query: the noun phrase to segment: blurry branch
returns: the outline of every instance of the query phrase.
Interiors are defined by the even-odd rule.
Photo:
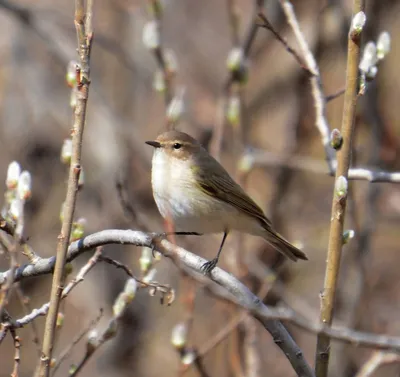
[[[353,33],[353,21],[352,26],[349,32],[348,41],[348,47],[346,81],[346,88],[344,97],[344,101],[341,133],[343,141],[342,145],[338,149],[337,165],[332,203],[331,219],[325,277],[324,288],[321,294],[321,304],[320,319],[323,324],[331,325],[333,320],[335,298],[343,243],[343,235],[345,214],[348,192],[348,183],[347,178],[351,161],[352,143],[354,136],[354,120],[358,95],[359,79],[359,71],[361,32],[362,28],[357,33]],[[317,341],[315,369],[317,377],[325,377],[328,371],[330,348],[330,337],[323,334],[319,334]],[[365,5],[363,0],[353,0],[353,17],[364,10]]]
[[[276,343],[282,350],[300,376],[313,376],[313,372],[303,357],[302,353],[285,328],[280,322],[270,318],[281,313],[267,307],[241,283],[230,274],[218,268],[214,270],[211,276],[213,281],[222,286],[225,293],[229,293],[229,299],[252,313],[272,335]],[[151,248],[155,247],[159,251],[171,259],[180,267],[192,272],[197,281],[208,281],[201,272],[201,267],[206,261],[202,258],[172,244],[166,240],[156,241],[160,238],[155,234],[148,234],[140,231],[124,230],[106,230],[85,237],[80,240],[70,244],[67,256],[68,263],[84,252],[102,245],[111,244],[129,244]],[[30,264],[17,268],[15,276],[15,282],[30,276],[36,276],[51,273],[55,264],[55,257],[40,260],[35,264]],[[0,282],[7,278],[9,271],[0,274]]]
[[[320,133],[325,151],[329,171],[332,175],[335,170],[336,166],[336,161],[334,151],[330,145],[330,137],[329,126],[326,119],[326,100],[323,92],[319,68],[302,32],[294,12],[292,4],[288,1],[284,0],[280,0],[284,12],[288,22],[292,29],[295,37],[299,45],[301,53],[303,57],[304,63],[307,68],[311,73],[310,80],[315,108],[316,125]]]
[[[303,61],[303,60],[297,52],[287,43],[286,39],[282,37],[279,33],[272,25],[269,21],[266,16],[262,11],[258,15],[260,21],[257,25],[270,31],[271,31],[275,38],[283,45],[287,52],[288,52],[293,56],[300,66],[302,68],[312,77],[315,73],[308,68]]]
[[[67,347],[62,351],[57,359],[55,364],[52,368],[52,375],[54,376],[59,367],[64,360],[66,359],[73,349],[75,345],[77,345],[89,331],[93,329],[98,323],[102,317],[103,315],[103,309],[100,309],[99,314],[93,319],[90,322],[81,332],[81,333],[77,335]]]
[[[88,335],[85,354],[81,360],[77,365],[72,365],[69,371],[69,377],[75,377],[80,371],[94,353],[97,350],[107,341],[115,337],[118,330],[120,320],[129,305],[136,295],[137,285],[135,279],[128,279],[123,290],[116,299],[113,306],[113,316],[109,321],[107,326],[99,336],[97,330],[92,330]]]
[[[371,377],[376,371],[379,367],[385,364],[400,363],[400,356],[396,353],[390,353],[379,351],[375,351],[370,358],[362,367],[357,373],[354,377]]]
[[[228,0],[228,6],[230,27],[232,34],[232,39],[234,46],[229,55],[227,61],[229,75],[224,84],[220,100],[221,114],[214,127],[212,139],[210,143],[210,153],[218,160],[220,154],[225,122],[229,112],[228,106],[232,106],[229,102],[233,101],[235,109],[234,112],[238,114],[237,118],[240,119],[241,115],[241,110],[240,99],[238,102],[236,97],[240,96],[241,86],[247,81],[248,71],[248,66],[247,61],[258,30],[258,15],[263,7],[263,0],[254,0],[254,9],[252,19],[246,31],[244,39],[240,46],[238,24],[239,20],[236,11],[234,2]]]
[[[16,282],[16,292],[19,299],[23,308],[24,313],[25,315],[29,314],[32,310],[29,303],[29,297],[25,296],[20,284]],[[38,330],[35,322],[33,320],[31,323],[32,340],[36,347],[38,355],[40,356],[41,348]]]
[[[90,55],[93,36],[92,22],[93,4],[93,0],[87,0],[86,9],[84,0],[75,0],[75,24],[77,36],[79,64],[76,68],[77,81],[76,86],[76,104],[74,114],[74,122],[72,132],[72,137],[73,149],[70,166],[69,175],[67,186],[67,192],[63,214],[61,232],[58,238],[57,252],[57,256],[51,290],[49,311],[46,320],[42,351],[40,362],[35,375],[39,377],[48,377],[55,335],[56,321],[65,281],[65,273],[64,269],[66,261],[66,257],[69,243],[78,189],[79,178],[81,171],[81,152],[84,128],[86,117],[86,110],[89,92],[90,78]]]
[[[242,158],[251,163],[249,164],[268,166],[282,166],[294,169],[320,174],[327,174],[333,176],[335,172],[329,172],[325,164],[318,160],[310,157],[298,155],[288,156],[262,150],[254,150],[245,152]],[[400,183],[400,172],[389,172],[381,170],[375,170],[359,167],[361,168],[350,168],[348,172],[348,180],[365,180],[371,182],[379,182]]]
[[[149,47],[153,52],[161,73],[162,74],[163,88],[165,99],[165,106],[168,107],[174,95],[173,84],[173,78],[175,74],[175,70],[168,60],[173,56],[168,57],[165,49],[163,45],[162,36],[163,38],[161,24],[163,9],[163,3],[159,0],[147,0],[153,19],[145,27],[143,34],[146,41],[146,47]]]
[[[313,374],[297,346],[281,323],[272,319],[280,319],[290,322],[307,331],[317,334],[323,334],[337,340],[360,346],[375,348],[385,350],[400,351],[400,337],[380,335],[355,331],[345,328],[335,328],[305,319],[289,308],[281,308],[275,309],[267,306],[245,286],[230,274],[219,268],[215,268],[210,276],[211,280],[223,288],[222,293],[216,290],[215,293],[226,298],[252,313],[273,336],[276,343],[287,355],[295,369],[300,375],[312,376]],[[192,276],[202,283],[209,280],[201,272],[201,266],[205,263],[204,259],[184,249],[174,245],[164,239],[160,240],[158,234],[146,233],[139,231],[110,229],[89,235],[70,244],[66,260],[70,262],[85,252],[100,246],[110,244],[128,244],[151,248],[155,247],[165,256],[173,260],[178,267],[192,271]],[[28,264],[17,268],[15,275],[15,281],[20,281],[29,277],[38,276],[51,273],[55,263],[55,257],[41,258],[34,264]],[[0,283],[6,279],[10,271],[0,272]]]
[[[328,102],[329,102],[341,96],[345,93],[345,89],[344,88],[337,91],[337,92],[330,95],[328,95],[325,97],[325,101]]]
[[[14,357],[14,365],[13,370],[11,374],[11,377],[18,377],[19,375],[20,355],[20,351],[21,343],[20,338],[17,334],[15,330],[15,329],[10,330],[12,336],[15,350]]]
[[[50,301],[39,308],[40,309],[34,309],[28,314],[21,318],[17,320],[12,320],[2,323],[2,328],[0,334],[0,339],[4,339],[4,335],[8,330],[12,331],[18,328],[21,328],[30,323],[40,316],[45,316],[49,311],[50,305]],[[92,257],[89,260],[80,270],[74,279],[71,280],[68,284],[63,290],[61,296],[61,300],[66,298],[73,288],[84,280],[85,275],[90,271],[99,260],[101,253],[101,248],[99,247]],[[54,267],[55,262],[54,260],[53,267]]]

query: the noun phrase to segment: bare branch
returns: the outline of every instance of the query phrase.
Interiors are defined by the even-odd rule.
[[[351,161],[352,143],[354,136],[354,120],[358,95],[360,50],[360,36],[354,37],[349,32],[348,43],[347,68],[341,134],[343,138],[343,144],[338,152],[336,173],[335,178],[335,185],[332,202],[331,219],[328,248],[324,287],[321,297],[321,307],[320,318],[321,322],[328,325],[332,325],[334,310],[334,305],[336,293],[343,242],[343,235],[345,215],[348,193],[348,181],[349,169]],[[328,370],[330,350],[330,337],[324,334],[319,334],[317,342],[315,370],[317,377],[326,377]],[[353,16],[364,10],[365,5],[363,0],[353,0]]]
[[[372,355],[357,373],[354,377],[368,377],[372,376],[377,369],[381,366],[385,364],[396,363],[400,363],[400,356],[396,353],[390,353],[379,351],[375,351]]]
[[[35,375],[39,377],[45,377],[49,376],[49,372],[55,335],[56,321],[65,281],[65,274],[64,270],[71,231],[78,189],[79,178],[81,171],[81,151],[86,115],[86,108],[88,99],[90,80],[90,68],[89,64],[91,47],[93,37],[92,22],[92,12],[93,2],[89,0],[85,9],[85,0],[75,0],[75,24],[77,35],[79,62],[77,69],[76,103],[74,115],[74,123],[72,132],[73,148],[67,187],[67,192],[64,209],[61,232],[58,238],[57,253],[57,257],[51,290],[49,311],[46,320],[41,359]]]
[[[292,310],[285,308],[274,309],[263,304],[261,300],[249,291],[246,287],[230,274],[217,267],[213,271],[210,277],[212,281],[220,285],[223,289],[223,299],[229,299],[250,312],[259,320],[272,335],[276,343],[285,353],[299,375],[304,376],[314,376],[303,357],[300,350],[280,322],[274,319],[279,319],[290,322],[307,331],[317,334],[323,334],[337,340],[360,346],[375,348],[385,350],[400,351],[400,337],[382,335],[353,331],[346,328],[334,328],[305,319]],[[192,270],[192,276],[201,282],[207,280],[201,272],[201,266],[205,263],[204,259],[182,248],[175,246],[165,239],[156,242],[157,235],[145,233],[140,231],[110,229],[89,235],[78,241],[72,243],[69,248],[66,261],[71,261],[80,255],[101,245],[114,244],[128,244],[152,248],[156,243],[156,249],[165,256],[170,258],[182,268],[186,268]],[[15,282],[26,278],[51,273],[55,263],[55,257],[42,259],[35,264],[28,264],[17,269],[15,277]],[[0,272],[0,282],[6,278],[10,271]],[[214,292],[219,295],[218,291]]]

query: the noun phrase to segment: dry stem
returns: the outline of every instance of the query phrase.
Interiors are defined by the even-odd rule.
[[[49,312],[46,319],[44,336],[41,359],[35,375],[41,377],[49,376],[49,371],[55,335],[56,321],[65,281],[65,275],[64,270],[74,213],[78,188],[78,182],[81,169],[81,151],[86,112],[90,80],[90,71],[89,62],[92,38],[93,38],[92,23],[92,8],[93,4],[91,0],[87,1],[87,11],[85,11],[85,0],[75,0],[75,24],[77,33],[79,61],[80,67],[77,71],[79,78],[76,91],[77,99],[74,116],[74,123],[72,132],[73,148],[68,180],[67,191],[62,223],[61,232],[58,238],[57,255],[51,291]]]
[[[329,237],[327,261],[323,293],[321,295],[321,306],[320,319],[323,324],[330,326],[332,323],[335,298],[340,262],[341,254],[343,243],[342,238],[344,223],[347,198],[347,193],[340,198],[338,197],[338,193],[334,190],[332,205],[330,233]],[[348,44],[347,71],[346,76],[346,88],[345,92],[341,133],[343,137],[343,145],[337,156],[336,182],[340,176],[347,178],[351,159],[352,144],[354,127],[354,121],[357,98],[358,85],[359,79],[358,68],[360,57],[360,38],[351,38],[349,35]],[[330,337],[323,334],[319,334],[317,343],[315,369],[317,377],[326,377],[328,369],[330,350]],[[364,1],[360,0],[353,0],[353,16],[364,9]]]

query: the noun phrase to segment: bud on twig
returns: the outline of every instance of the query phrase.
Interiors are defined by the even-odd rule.
[[[161,70],[159,69],[155,71],[153,82],[153,87],[156,92],[160,92],[161,93],[165,91],[166,89],[166,84],[164,76],[164,72]]]
[[[376,46],[376,50],[377,59],[379,60],[383,60],[390,51],[391,45],[391,40],[390,35],[388,32],[384,31],[379,35]]]
[[[66,75],[66,81],[69,87],[73,88],[76,86],[77,82],[77,68],[75,67],[79,66],[77,61],[73,60],[68,63]]]
[[[127,281],[124,288],[124,291],[120,293],[115,302],[113,306],[113,313],[115,318],[120,318],[127,306],[133,299],[135,296],[137,289],[137,283],[135,279],[131,278],[127,280]]]
[[[377,51],[376,46],[374,42],[370,41],[365,45],[364,50],[359,66],[360,71],[365,74],[366,77],[368,78],[372,77],[373,78],[376,73],[376,69],[372,68],[375,67],[378,61],[377,55]]]
[[[63,326],[64,322],[65,316],[62,312],[58,312],[56,322],[56,326],[57,328],[61,328]]]
[[[337,129],[333,129],[330,136],[330,144],[333,149],[338,150],[342,147],[343,142],[343,138],[340,131]]]
[[[139,261],[141,272],[146,273],[150,268],[152,264],[152,253],[151,249],[145,247],[142,249],[142,253],[140,258]]]
[[[242,48],[236,47],[229,52],[227,59],[227,66],[228,68],[231,72],[240,71],[244,63],[244,53]]]
[[[353,39],[359,37],[365,25],[366,21],[366,16],[364,12],[360,11],[354,16],[351,24],[350,33],[350,37]]]
[[[346,230],[343,234],[343,244],[347,244],[350,240],[354,238],[355,234],[354,230]]]
[[[20,176],[19,179],[17,188],[18,192],[18,194],[21,200],[26,200],[30,199],[32,193],[31,192],[31,174],[27,171],[23,171]]]
[[[68,164],[71,162],[73,146],[72,141],[70,138],[64,140],[61,151],[61,161],[66,164]]]
[[[167,109],[166,115],[167,119],[170,123],[176,123],[180,120],[182,115],[184,111],[184,103],[183,99],[184,93],[184,89],[181,89],[179,93],[172,99]]]
[[[6,183],[7,189],[15,189],[17,186],[18,182],[21,172],[21,168],[18,162],[14,161],[10,163],[8,167],[6,179]]]
[[[182,356],[181,357],[181,361],[183,365],[190,365],[194,362],[196,358],[196,354],[194,350],[186,350]]]
[[[227,119],[231,125],[236,126],[240,123],[240,100],[239,96],[235,95],[231,95],[233,96],[230,96],[229,101],[227,106],[226,115]]]
[[[178,61],[176,56],[172,49],[164,49],[164,58],[167,72],[170,74],[175,74],[178,70]]]
[[[10,204],[9,213],[11,217],[14,221],[18,221],[21,217],[23,213],[23,209],[24,203],[19,197],[13,199]]]
[[[81,170],[79,174],[78,185],[78,189],[82,189],[85,183],[85,176],[84,171],[82,166],[81,169]]]
[[[142,39],[144,46],[150,50],[156,49],[160,47],[160,38],[159,33],[158,26],[157,22],[153,20],[154,21],[149,21],[144,25],[143,30]]]
[[[174,347],[179,350],[184,348],[186,344],[187,340],[187,335],[188,330],[186,324],[184,323],[179,323],[173,328],[171,336],[171,342]]]
[[[238,166],[238,170],[242,173],[248,173],[253,168],[254,164],[254,158],[252,154],[248,152],[245,152],[239,161]]]
[[[338,199],[341,200],[347,197],[348,189],[348,183],[347,179],[343,176],[339,176],[336,181],[335,186],[335,193]]]

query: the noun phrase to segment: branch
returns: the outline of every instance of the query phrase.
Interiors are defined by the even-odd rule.
[[[81,151],[86,115],[86,109],[89,91],[90,79],[90,68],[89,63],[92,39],[93,38],[92,23],[92,12],[93,2],[89,0],[85,11],[85,0],[75,0],[75,24],[77,35],[79,61],[80,65],[77,68],[76,105],[74,115],[74,123],[72,132],[73,148],[67,187],[67,192],[64,209],[61,232],[58,238],[57,253],[57,259],[55,265],[51,291],[49,312],[46,318],[45,329],[43,341],[42,354],[39,365],[35,374],[37,377],[45,377],[49,376],[50,364],[54,342],[57,316],[65,282],[65,272],[64,270],[74,213],[78,189],[78,183],[81,170]]]
[[[349,31],[346,82],[344,101],[341,134],[343,138],[343,144],[338,152],[335,185],[332,202],[331,219],[324,287],[321,297],[321,306],[320,319],[323,324],[331,325],[333,320],[335,298],[343,243],[342,237],[343,233],[348,190],[348,186],[347,179],[351,160],[352,142],[354,135],[354,122],[358,93],[359,77],[360,45],[360,34],[353,35]],[[317,377],[327,377],[330,351],[330,338],[324,334],[319,334],[317,342],[315,369]],[[364,10],[365,5],[363,0],[353,0],[353,16]]]
[[[308,319],[305,319],[294,311],[288,308],[274,309],[263,304],[261,300],[251,292],[232,275],[216,267],[210,276],[211,280],[222,287],[222,294],[215,290],[215,294],[220,295],[252,313],[274,337],[275,342],[288,356],[300,376],[313,376],[299,349],[281,323],[275,319],[287,321],[305,330],[315,334],[323,334],[337,340],[356,345],[384,350],[400,351],[400,337],[396,337],[355,331],[344,328],[333,328],[320,323],[314,323]],[[204,259],[184,249],[174,245],[167,240],[155,241],[159,237],[155,234],[131,230],[110,229],[101,231],[87,236],[71,244],[68,250],[67,261],[72,261],[85,252],[100,246],[111,244],[128,244],[143,247],[155,248],[165,256],[171,259],[182,268],[190,269],[194,278],[203,283],[208,280],[201,272],[201,266],[205,263]],[[16,270],[15,281],[20,281],[29,277],[38,276],[51,273],[55,264],[55,257],[39,259],[36,264],[28,264],[20,267]],[[0,283],[6,279],[10,272],[10,270],[0,273]]]
[[[314,158],[302,155],[295,155],[289,156],[268,151],[254,149],[249,152],[245,152],[242,158],[248,159],[253,165],[272,166],[283,166],[288,168],[310,172],[317,174],[324,174],[334,176],[336,172],[336,159],[335,162],[334,169],[331,173],[322,162]],[[377,182],[400,183],[400,172],[391,172],[360,167],[356,167],[348,169],[348,180],[365,180],[371,182]]]
[[[212,280],[223,287],[225,294],[224,298],[228,298],[242,307],[253,312],[255,316],[272,335],[275,341],[289,360],[299,376],[313,377],[313,372],[305,360],[299,348],[282,324],[278,321],[269,319],[277,313],[267,307],[241,283],[231,275],[217,267],[211,274]],[[207,261],[198,256],[172,244],[166,240],[157,241],[158,236],[154,234],[149,234],[139,231],[110,229],[98,232],[87,236],[78,241],[71,243],[68,250],[66,261],[70,262],[83,253],[102,245],[113,244],[130,244],[138,246],[154,247],[164,255],[172,259],[178,266],[191,270],[194,277],[202,282],[209,280],[201,273],[201,266]],[[51,273],[56,263],[56,257],[39,259],[35,264],[29,264],[19,267],[15,274],[15,282],[26,278]],[[8,276],[10,271],[0,273],[0,285]],[[225,295],[227,290],[230,296]]]

